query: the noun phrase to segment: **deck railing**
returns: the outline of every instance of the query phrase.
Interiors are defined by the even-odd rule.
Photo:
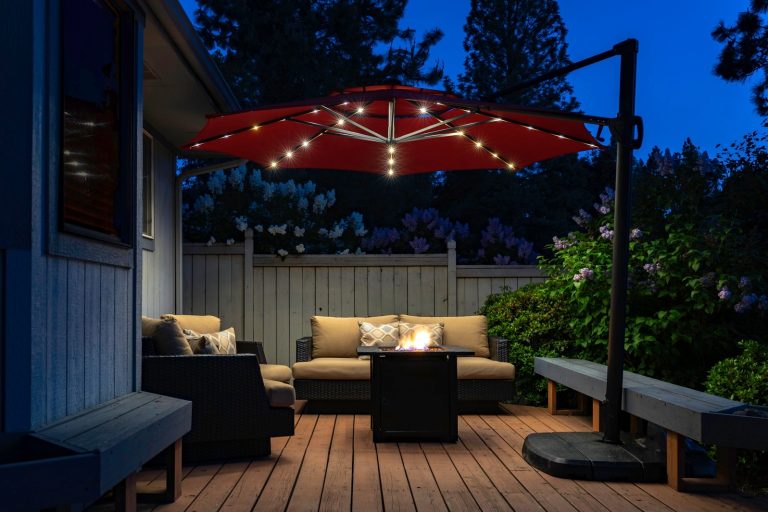
[[[183,312],[193,314],[211,314],[221,317],[223,327],[234,326],[239,339],[263,340],[269,362],[291,364],[295,359],[295,339],[310,334],[309,318],[313,315],[344,316],[371,316],[398,313],[432,316],[475,314],[488,295],[507,287],[513,290],[530,283],[544,281],[544,275],[534,266],[456,265],[456,243],[449,242],[446,253],[414,255],[306,255],[281,257],[253,254],[253,235],[248,229],[244,242],[227,246],[207,246],[203,244],[185,244],[183,262]]]

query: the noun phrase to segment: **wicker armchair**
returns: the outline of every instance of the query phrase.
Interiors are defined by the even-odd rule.
[[[272,407],[269,403],[262,378],[259,363],[264,361],[263,348],[259,342],[237,342],[238,355],[202,355],[162,356],[154,355],[154,345],[151,338],[143,338],[142,390],[192,401],[192,429],[184,438],[184,457],[185,461],[242,457],[267,456],[271,453],[270,437],[294,435],[294,409],[290,407]]]
[[[294,379],[293,383],[298,399],[309,400],[340,401],[370,400],[370,381],[352,380]],[[481,403],[494,404],[498,402],[510,402],[514,397],[515,389],[513,380],[461,379],[458,383],[458,396],[459,402],[471,403],[476,404]],[[503,362],[508,362],[508,340],[501,338],[488,336],[490,359]],[[296,362],[310,361],[312,357],[312,337],[304,337],[296,340]]]

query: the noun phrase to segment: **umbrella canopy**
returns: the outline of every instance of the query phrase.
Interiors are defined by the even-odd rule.
[[[198,135],[183,147],[187,149],[228,154],[253,161],[265,168],[301,168],[346,170],[390,174],[408,174],[438,171],[482,169],[519,169],[535,162],[562,155],[601,147],[581,121],[560,117],[549,111],[467,100],[445,92],[397,85],[381,85],[346,89],[326,97],[263,107],[231,114],[212,116]]]

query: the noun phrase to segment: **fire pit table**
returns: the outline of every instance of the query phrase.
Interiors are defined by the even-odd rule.
[[[374,442],[406,440],[432,440],[448,442],[456,442],[458,438],[457,413],[457,367],[456,358],[460,356],[472,356],[475,352],[461,347],[443,346],[420,350],[396,350],[392,348],[368,347],[362,346],[356,350],[359,356],[370,356],[371,366],[371,420]]]

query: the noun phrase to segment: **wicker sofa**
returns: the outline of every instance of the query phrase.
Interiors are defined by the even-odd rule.
[[[266,364],[262,343],[250,341],[237,341],[237,353],[229,355],[157,355],[153,337],[142,336],[142,390],[193,401],[192,429],[184,438],[184,460],[192,461],[262,456],[271,454],[271,437],[294,435],[294,391],[286,381],[290,380],[290,369],[284,366]]]
[[[514,397],[514,366],[508,362],[508,342],[501,338],[487,336],[486,318],[480,316],[462,317],[420,317],[408,315],[385,315],[387,316],[365,318],[311,317],[313,336],[296,339],[296,362],[293,366],[293,382],[298,399],[322,401],[368,401],[370,397],[370,362],[357,357],[356,348],[360,343],[359,335],[356,341],[352,337],[358,321],[364,320],[375,324],[402,321],[419,324],[444,323],[444,344],[463,346],[475,351],[475,357],[462,357],[457,360],[458,386],[458,399],[463,408],[482,406],[496,407],[498,402],[509,401]]]

